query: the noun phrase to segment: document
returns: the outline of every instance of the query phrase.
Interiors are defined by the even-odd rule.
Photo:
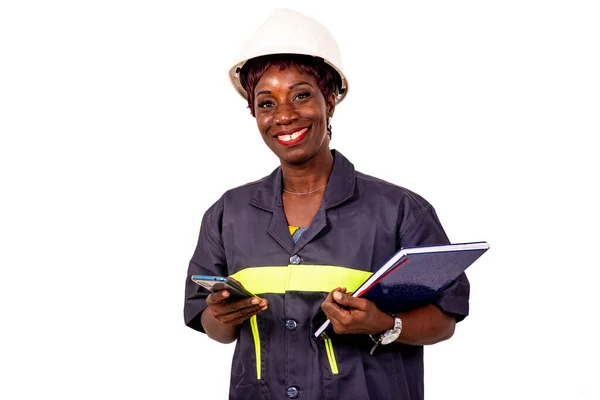
[[[365,298],[375,303],[380,310],[391,313],[404,311],[431,303],[441,291],[449,285],[484,253],[489,249],[489,244],[485,242],[472,242],[466,243],[410,247],[402,248],[397,252],[353,292],[352,296]],[[314,333],[315,338],[331,336],[335,334],[329,320],[326,320]]]

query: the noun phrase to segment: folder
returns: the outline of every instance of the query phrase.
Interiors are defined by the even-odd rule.
[[[402,248],[398,251],[354,291],[352,296],[364,298],[370,300],[382,311],[391,313],[405,311],[428,304],[434,301],[438,294],[446,288],[484,253],[491,247],[486,241],[465,243],[408,247]],[[329,318],[314,333],[315,338],[331,337],[335,334]]]

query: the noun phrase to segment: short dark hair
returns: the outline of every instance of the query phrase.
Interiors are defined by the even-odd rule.
[[[240,72],[240,83],[247,93],[248,106],[253,116],[255,116],[254,101],[254,94],[255,86],[266,71],[273,66],[278,66],[280,71],[293,66],[297,68],[300,72],[309,74],[315,78],[323,95],[326,100],[333,94],[338,95],[341,87],[341,78],[338,73],[321,58],[306,55],[290,54],[275,54],[254,58],[247,61],[242,68]]]

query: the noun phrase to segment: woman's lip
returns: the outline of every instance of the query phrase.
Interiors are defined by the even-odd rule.
[[[275,138],[279,144],[283,145],[284,146],[292,146],[298,143],[302,140],[303,140],[307,133],[309,129],[308,126],[307,128],[303,128],[298,130],[290,131],[289,132],[291,133],[283,132],[278,134]],[[293,139],[287,140],[283,140],[279,137],[286,136],[290,136],[296,133],[301,132],[299,136]]]
[[[275,137],[283,135],[290,135],[294,133],[302,130],[308,128],[306,127],[300,127],[302,128],[298,128],[287,131],[283,131],[279,132],[272,136],[274,136]]]

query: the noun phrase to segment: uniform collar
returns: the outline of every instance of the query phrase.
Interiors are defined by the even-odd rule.
[[[331,150],[334,160],[333,167],[323,199],[323,208],[327,209],[338,205],[351,198],[354,192],[355,182],[355,170],[353,164],[337,150]],[[268,211],[272,211],[282,206],[282,176],[281,167],[278,167],[268,176],[264,180],[262,184],[254,193],[251,199],[250,204]]]

